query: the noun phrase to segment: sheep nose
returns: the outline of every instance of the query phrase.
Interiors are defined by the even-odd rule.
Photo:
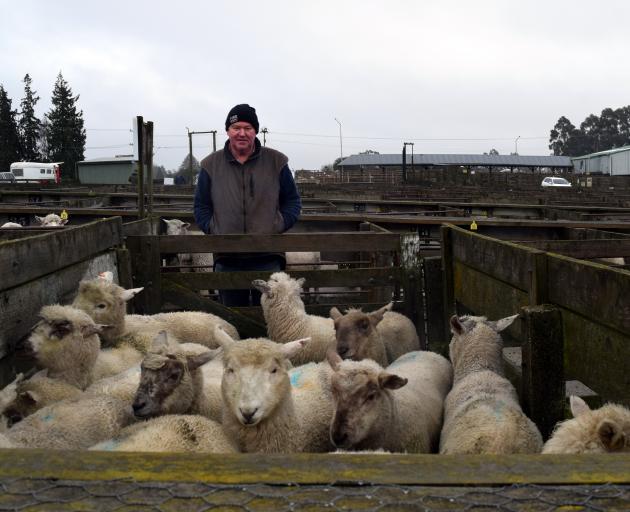
[[[343,358],[348,355],[349,347],[345,346],[339,346],[338,348],[338,352],[341,357]]]
[[[347,442],[348,438],[347,434],[345,432],[333,431],[331,434],[331,439],[333,443],[336,447],[340,447],[345,445],[344,444]]]
[[[241,407],[240,412],[243,418],[245,424],[249,424],[253,423],[253,418],[257,411],[257,408],[249,409],[245,409],[244,411]]]
[[[137,415],[141,413],[142,409],[144,409],[145,408],[147,404],[146,400],[138,400],[134,401],[132,406],[133,408],[134,414]]]

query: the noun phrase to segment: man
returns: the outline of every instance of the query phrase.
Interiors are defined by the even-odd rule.
[[[259,123],[255,109],[247,104],[240,104],[233,107],[228,113],[225,124],[228,138],[223,149],[211,154],[202,160],[194,201],[194,213],[195,221],[202,231],[208,234],[270,234],[281,233],[291,228],[298,219],[301,209],[301,200],[288,165],[288,158],[278,151],[262,146],[257,137]],[[214,271],[221,272],[251,270],[282,271],[285,265],[284,254],[256,253],[219,253],[214,255]],[[260,293],[255,290],[219,290],[221,302],[227,306],[260,305]]]

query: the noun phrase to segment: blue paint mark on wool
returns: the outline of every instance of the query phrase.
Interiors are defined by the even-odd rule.
[[[104,442],[97,446],[99,450],[107,451],[111,451],[117,448],[120,443],[119,441],[115,440],[109,440],[111,441]]]
[[[303,386],[304,382],[302,381],[303,373],[304,369],[314,366],[315,363],[309,363],[290,370],[289,374],[290,382],[292,387],[297,388]]]
[[[45,422],[49,422],[53,420],[54,419],[54,415],[51,413],[48,414],[42,417],[42,421]]]
[[[415,360],[421,357],[423,352],[419,351],[413,351],[405,354],[401,356],[389,365],[389,368],[391,368],[409,361]]]

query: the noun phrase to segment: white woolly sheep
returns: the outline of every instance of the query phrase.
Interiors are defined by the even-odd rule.
[[[0,226],[0,228],[4,228],[8,229],[15,228],[21,228],[23,227],[21,224],[13,222],[6,222]]]
[[[39,367],[48,369],[48,377],[61,380],[82,390],[86,388],[93,380],[92,370],[100,353],[100,344],[99,335],[104,326],[96,324],[90,316],[83,311],[70,306],[50,305],[42,308],[39,315],[41,319],[33,328],[28,339],[34,353]]]
[[[180,266],[193,266],[192,271],[199,272],[208,272],[213,270],[213,253],[178,253],[177,258]],[[205,235],[200,231],[194,231],[189,229],[191,224],[177,219],[162,219],[166,225],[166,235]]]
[[[406,354],[384,369],[380,364],[368,359],[358,361],[344,360],[332,349],[328,355],[328,360],[334,372],[331,377],[334,408],[334,414],[330,429],[331,440],[340,449],[372,450],[381,449],[394,452],[429,453],[437,450],[443,411],[443,403],[452,383],[452,366],[444,357],[432,352],[416,351]]]
[[[444,421],[440,442],[440,454],[492,454],[539,453],[542,447],[542,437],[536,426],[522,411],[514,386],[504,377],[502,355],[502,340],[499,333],[510,325],[518,315],[514,315],[491,323],[485,317],[453,316],[450,321],[453,336],[449,348],[454,371],[454,385],[446,399]]]
[[[326,396],[318,382],[327,383],[330,366],[326,363],[303,366],[303,373],[295,373],[289,377],[289,359],[308,343],[308,339],[279,344],[263,338],[249,339],[236,342],[222,331],[216,334],[224,349],[224,370],[222,384],[223,406],[223,429],[242,452],[284,453],[299,452],[318,452],[329,451],[332,447],[328,434],[328,430],[332,413],[332,401]]]
[[[16,401],[18,394],[18,385],[23,381],[24,375],[19,373],[12,382],[5,386],[0,392],[0,432],[4,432],[11,426],[10,415],[7,414],[7,409]]]
[[[196,415],[170,415],[157,417],[147,421],[131,425],[125,428],[114,438],[97,444],[91,447],[90,450],[113,451],[175,452],[235,453],[239,451],[224,432],[220,424],[207,418]]]
[[[130,404],[112,397],[101,396],[72,400],[66,400],[49,405],[28,416],[4,433],[3,442],[13,447],[57,449],[85,449],[99,442],[113,437],[124,427],[133,422],[133,417]]]
[[[584,400],[576,396],[570,396],[570,402],[571,410],[574,418],[558,423],[551,437],[545,444],[542,451],[543,454],[558,453],[573,454],[596,453],[609,453],[630,452],[630,409],[622,405],[608,403],[597,409],[591,410]]]
[[[104,332],[103,341],[105,346],[114,346],[125,344],[133,347],[145,354],[156,335],[162,330],[166,330],[172,342],[192,342],[204,345],[210,348],[217,348],[218,344],[214,338],[214,327],[219,325],[233,337],[238,337],[238,333],[232,325],[216,315],[195,311],[164,313],[153,315],[126,315],[126,302],[142,290],[141,288],[127,290],[110,281],[111,275],[106,275],[101,278],[81,282],[78,293],[73,302],[73,306],[83,310],[99,323],[107,324],[109,328]]]
[[[296,352],[291,361],[295,366],[311,362],[325,361],[327,349],[336,342],[333,319],[307,314],[300,293],[304,279],[294,279],[284,272],[276,272],[271,275],[268,281],[260,280],[253,280],[252,285],[261,292],[261,303],[269,337],[273,341],[283,343],[303,337],[310,337],[311,341],[304,350]]]
[[[384,366],[394,361],[403,354],[420,349],[419,339],[414,325],[405,315],[390,311],[393,304],[389,304],[371,313],[365,313],[358,309],[349,309],[344,316],[335,306],[330,311],[330,315],[334,322],[337,353],[344,359],[360,360],[365,359],[371,359]]]
[[[60,227],[64,225],[68,222],[68,219],[63,219],[58,215],[53,213],[49,213],[44,217],[40,217],[36,215],[35,216],[36,221],[42,226],[55,226]]]
[[[166,334],[163,330],[153,343],[150,351],[142,361],[141,368],[140,382],[133,401],[133,408],[135,416],[139,419],[145,419],[168,414],[197,414],[216,419],[220,418],[220,404],[213,411],[204,391],[203,374],[199,368],[214,357],[219,350],[210,351],[197,355],[187,355],[181,347],[175,344],[169,344]]]

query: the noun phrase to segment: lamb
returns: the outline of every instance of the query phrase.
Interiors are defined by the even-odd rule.
[[[360,360],[365,359],[371,359],[384,366],[392,362],[405,353],[420,349],[419,339],[414,325],[405,315],[390,311],[394,304],[390,303],[385,306],[371,313],[365,313],[358,309],[349,309],[344,316],[335,306],[330,311],[330,315],[334,322],[337,353],[344,359]]]
[[[630,452],[630,409],[622,405],[609,403],[597,409],[591,410],[586,402],[578,396],[570,396],[570,402],[571,410],[574,417],[558,424],[551,437],[545,444],[542,451],[543,454],[558,453],[574,454],[593,453],[609,453]]]
[[[218,328],[217,336],[224,349],[224,370],[222,382],[223,410],[223,429],[242,452],[280,453],[303,452],[324,452],[333,449],[327,433],[332,415],[332,402],[329,392],[321,392],[329,381],[330,366],[326,363],[313,364],[293,369],[293,375],[289,374],[289,359],[309,342],[308,338],[279,344],[264,338],[248,339],[236,342]]]
[[[304,350],[295,352],[291,361],[294,365],[324,361],[329,347],[335,343],[334,323],[332,319],[307,314],[300,293],[304,279],[294,279],[284,272],[276,272],[270,276],[269,281],[259,280],[253,280],[252,285],[261,292],[261,304],[267,327],[268,336],[271,340],[282,343],[302,337],[309,337],[313,340]]]
[[[344,360],[332,349],[328,355],[328,360],[334,372],[331,377],[334,408],[334,414],[330,429],[330,436],[336,447],[346,450],[375,450],[380,449],[392,452],[430,453],[436,451],[442,422],[444,399],[451,388],[453,373],[451,365],[443,356],[431,352],[415,351],[404,355],[386,368],[369,359],[358,361]]]
[[[112,439],[96,444],[88,449],[92,450],[113,451],[175,452],[237,453],[237,449],[231,440],[227,437],[219,423],[204,417],[196,415],[168,415],[154,418],[148,421],[131,425],[121,430],[119,434]]]
[[[510,325],[518,315],[514,315],[494,322],[487,321],[486,317],[466,316],[462,317],[452,316],[450,322],[453,335],[449,348],[454,371],[454,384],[445,401],[445,416],[440,442],[440,454],[492,454],[539,453],[542,448],[542,437],[536,426],[522,411],[514,386],[504,377],[502,358],[502,340],[499,333]]]
[[[13,228],[21,228],[23,227],[21,224],[13,222],[6,222],[0,226],[0,228],[12,229]]]
[[[81,398],[77,400],[64,400],[45,407],[25,418],[4,433],[0,440],[0,445],[7,447],[13,447],[59,449],[85,449],[99,442],[115,436],[121,429],[134,421],[130,404],[113,397],[101,396],[99,397]]]
[[[177,257],[179,265],[184,266],[192,266],[194,272],[208,272],[213,270],[213,253],[179,253]],[[185,222],[178,219],[162,219],[166,225],[166,235],[205,235],[200,231],[195,231],[189,230],[190,226],[190,222]]]
[[[210,348],[217,348],[218,344],[214,338],[214,326],[219,325],[237,339],[238,333],[232,325],[216,315],[195,311],[164,313],[153,315],[126,315],[126,302],[143,289],[139,288],[127,290],[112,282],[111,272],[97,279],[80,282],[78,293],[73,302],[73,306],[83,310],[91,316],[96,322],[106,324],[110,326],[103,334],[102,338],[105,346],[115,346],[123,344],[133,347],[141,352],[146,353],[156,335],[162,330],[166,330],[171,340],[199,343]]]
[[[55,226],[60,227],[65,225],[68,221],[68,219],[63,219],[58,215],[53,213],[49,213],[44,217],[40,217],[36,215],[35,216],[36,221],[42,226]]]
[[[197,414],[212,418],[220,418],[220,403],[212,411],[212,406],[204,392],[203,376],[200,367],[214,357],[219,350],[209,351],[198,355],[190,356],[178,345],[169,344],[166,334],[163,330],[155,340],[151,350],[142,361],[141,368],[140,382],[133,403],[134,414],[139,419],[145,419],[168,414]]]

